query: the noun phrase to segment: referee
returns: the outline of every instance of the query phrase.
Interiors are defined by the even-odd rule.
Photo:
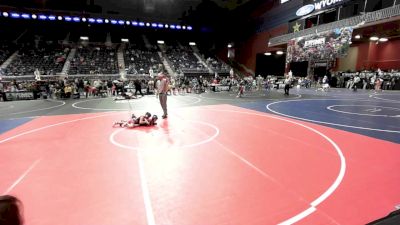
[[[168,117],[167,108],[167,95],[169,83],[167,78],[165,74],[161,72],[161,73],[158,74],[158,78],[160,81],[158,88],[158,91],[160,103],[163,110],[163,114],[162,118],[165,119]]]

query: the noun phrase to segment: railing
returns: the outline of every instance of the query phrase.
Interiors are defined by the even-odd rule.
[[[274,37],[269,40],[268,46],[271,47],[279,45],[286,44],[290,40],[296,38],[305,36],[320,32],[328,31],[333,29],[352,26],[353,27],[359,25],[363,25],[386,19],[397,16],[400,16],[400,4],[392,7],[383,9],[376,11],[367,13],[363,15],[357,16],[342,20],[326,24],[321,25],[303,30],[297,32]]]
[[[56,75],[41,75],[41,80],[48,80],[61,79],[65,77],[67,77],[71,79],[76,78],[100,79],[107,79],[109,78],[118,79],[122,76],[119,74],[80,74],[70,75],[58,74]],[[34,80],[35,76],[34,75],[30,75],[10,76],[4,76],[3,74],[2,79],[5,80]],[[149,74],[129,74],[125,75],[128,78],[141,78],[150,77]]]
[[[206,69],[182,69],[180,70],[184,73],[207,73],[208,75],[209,71]]]

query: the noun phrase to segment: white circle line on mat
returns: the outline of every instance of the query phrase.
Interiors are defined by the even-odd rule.
[[[244,94],[244,97],[240,98],[225,98],[227,99],[220,98],[204,97],[204,96],[200,94],[199,97],[205,99],[221,101],[230,101],[245,100],[249,100],[249,97],[246,97]],[[250,99],[253,101],[255,100],[259,100],[272,101],[279,100],[281,99],[261,98],[263,96],[260,96],[260,98],[252,97],[250,95]],[[302,95],[300,94],[296,94],[296,97],[292,97],[286,98],[289,100],[302,98]]]
[[[10,137],[0,140],[0,144],[28,134],[30,134],[39,131],[49,128],[57,126],[75,122],[92,119],[108,116],[116,114],[115,111],[114,113],[110,113],[94,116],[81,118],[57,123],[48,125],[38,128],[23,132],[20,133]],[[120,113],[119,111],[118,113]]]
[[[240,113],[244,114],[253,115],[272,118],[294,124],[305,128],[313,132],[322,137],[332,145],[337,153],[340,159],[340,169],[337,177],[330,187],[318,197],[310,203],[310,207],[294,216],[278,224],[281,225],[289,225],[297,222],[303,219],[311,214],[315,211],[317,206],[323,202],[338,188],[342,181],[344,177],[346,170],[346,160],[342,151],[338,145],[330,138],[321,132],[313,128],[303,124],[299,122],[293,121],[288,119],[266,114],[255,113],[251,112],[245,112],[230,110],[222,110],[206,108],[208,109],[203,110],[210,110],[224,112]]]
[[[32,110],[20,112],[11,113],[7,113],[7,115],[14,115],[23,114],[27,113],[40,111],[56,108],[60,107],[66,104],[66,102],[64,101],[50,100],[46,100],[52,102],[58,102],[62,104],[60,104],[55,106],[44,108],[43,108]],[[2,116],[1,114],[0,116]]]
[[[77,105],[86,102],[102,100],[106,99],[108,98],[99,98],[97,99],[90,99],[82,101],[79,101],[72,104],[72,107],[78,109],[86,110],[103,111],[128,111],[128,109],[108,108],[98,108],[82,107]],[[195,97],[191,96],[187,96],[185,97],[195,98],[196,100],[195,102],[187,103],[185,103],[185,106],[190,105],[196,104],[200,102],[201,100],[202,99]],[[129,104],[134,103],[138,101],[142,100],[145,98],[142,98],[138,99],[122,100]],[[109,97],[108,99],[110,99]]]
[[[319,101],[328,101],[332,100],[341,101],[350,100],[365,101],[372,102],[369,100],[349,99],[298,99],[300,100],[295,100],[279,101],[271,103],[267,105],[266,106],[267,110],[276,114],[279,115],[295,119],[311,122],[336,126],[351,128],[358,129],[366,130],[383,132],[394,133],[400,133],[400,131],[396,130],[389,130],[373,128],[364,127],[347,125],[345,124],[341,124],[328,122],[316,120],[308,119],[302,117],[298,117],[279,112],[272,109],[271,108],[272,105],[277,104],[290,102],[295,101],[312,101],[310,100]]]
[[[186,120],[186,121],[194,123],[202,124],[212,128],[216,131],[215,132],[213,135],[202,141],[197,142],[192,144],[188,144],[181,146],[174,146],[173,148],[179,149],[184,148],[189,148],[194,147],[210,142],[216,138],[219,135],[220,131],[218,127],[212,124],[200,121],[188,120]],[[112,144],[121,148],[133,150],[139,150],[143,148],[138,147],[125,145],[120,143],[115,140],[115,136],[119,133],[125,130],[127,130],[137,132],[134,128],[132,129],[126,128],[128,129],[120,129],[115,131],[110,135],[109,140]]]
[[[376,96],[371,96],[374,98],[379,100],[383,100],[389,102],[396,103],[400,103],[400,101],[391,99],[387,99],[380,97],[376,97],[381,95],[374,95]]]
[[[99,108],[91,108],[76,106],[79,104],[92,101],[104,100],[104,98],[99,98],[97,99],[90,99],[82,101],[79,101],[72,104],[72,107],[78,109],[88,110],[103,111],[127,111],[127,109],[113,109],[107,108],[103,109]],[[130,105],[129,101],[128,99],[128,102]]]
[[[140,159],[141,157],[140,152],[138,152],[138,159],[142,191],[144,200],[146,215],[148,225],[155,225],[154,215],[151,206],[150,197],[148,191],[147,182],[145,178],[144,173],[143,164]],[[75,122],[103,117],[112,115],[116,114],[115,112],[113,113],[109,113],[90,117],[86,117],[67,121],[52,124],[31,130],[24,132],[18,134],[7,138],[2,140],[0,140],[0,144],[14,139],[22,136],[36,132],[49,128]],[[34,162],[20,177],[7,189],[5,193],[9,192],[22,181],[29,172],[39,163],[41,159]]]
[[[392,115],[380,114],[376,114],[358,113],[345,111],[334,109],[336,107],[374,107],[376,110],[376,108],[391,109],[399,112],[400,114],[400,109],[398,108],[391,107],[387,107],[368,105],[333,105],[326,107],[329,110],[336,112],[348,114],[365,116],[380,117],[391,117],[400,118],[400,115]]]
[[[300,123],[283,118],[281,118],[270,115],[253,113],[249,112],[244,112],[228,110],[224,110],[208,109],[209,110],[221,111],[237,113],[241,113],[253,115],[268,117],[277,119],[298,125],[306,128],[318,134],[330,142],[334,147],[340,157],[341,165],[339,174],[334,183],[320,196],[311,203],[309,208],[305,210],[293,217],[279,224],[292,224],[299,221],[314,212],[319,204],[328,198],[336,189],[340,184],[343,179],[345,172],[346,168],[346,164],[344,156],[341,150],[335,142],[328,137],[322,133],[312,128]],[[8,138],[0,140],[0,144],[25,135],[49,128],[74,122],[102,117],[117,114],[115,113],[106,113],[108,114],[97,115],[99,116],[88,117],[66,121],[49,125],[24,132],[18,134]],[[217,130],[219,135],[219,129]]]

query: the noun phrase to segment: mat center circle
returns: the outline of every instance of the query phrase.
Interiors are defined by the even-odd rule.
[[[398,108],[373,105],[332,105],[327,107],[327,109],[333,111],[341,113],[352,114],[357,115],[372,116],[393,117],[400,117],[400,109]]]
[[[113,132],[110,137],[110,141],[115,145],[122,148],[135,150],[140,149],[155,149],[153,150],[176,148],[184,148],[195,147],[211,141],[219,135],[219,128],[207,122],[197,121],[181,120],[162,124],[154,127],[139,127],[131,129],[126,128],[122,128]]]

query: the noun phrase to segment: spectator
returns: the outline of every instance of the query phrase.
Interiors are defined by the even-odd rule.
[[[3,225],[22,225],[23,223],[23,219],[21,213],[22,209],[22,205],[21,201],[16,198],[16,197],[8,195],[3,195],[5,196],[0,196],[0,224]]]
[[[142,92],[142,86],[140,81],[139,80],[135,80],[134,82],[135,90],[135,96],[137,96],[137,92],[139,92],[143,98],[143,96],[144,96]]]
[[[168,87],[169,83],[167,78],[165,74],[161,73],[159,73],[158,78],[160,81],[160,83],[158,89],[159,98],[161,106],[163,110],[163,114],[162,118],[165,119],[168,117],[167,106],[167,97]]]

